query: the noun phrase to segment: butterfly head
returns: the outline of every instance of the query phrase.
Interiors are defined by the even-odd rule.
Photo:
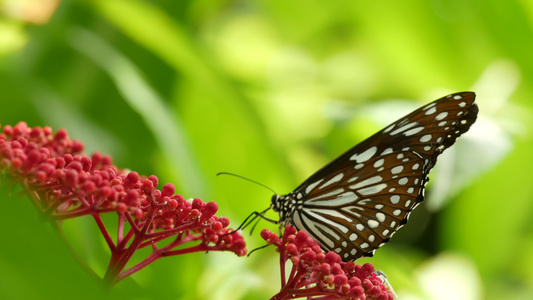
[[[283,226],[290,224],[291,216],[294,211],[295,207],[294,207],[291,194],[283,196],[276,194],[274,194],[271,199],[271,208],[276,212],[278,212],[280,219],[279,223]]]

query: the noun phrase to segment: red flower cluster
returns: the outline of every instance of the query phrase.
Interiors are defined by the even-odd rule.
[[[372,264],[357,265],[353,262],[343,262],[338,254],[332,251],[325,253],[321,250],[319,243],[315,241],[304,231],[297,232],[294,226],[286,226],[282,240],[274,233],[266,229],[261,232],[262,237],[267,243],[275,245],[280,253],[280,264],[282,283],[281,291],[272,298],[277,300],[307,297],[309,299],[331,299],[390,300],[394,298],[392,292],[386,289],[381,280],[374,272],[374,268]],[[289,278],[285,279],[285,267],[287,259],[291,261],[292,267]]]
[[[41,127],[29,128],[23,121],[13,127],[4,126],[0,139],[0,170],[4,170],[16,182],[20,182],[29,192],[36,206],[45,213],[60,222],[65,219],[88,215],[94,218],[111,251],[111,261],[105,277],[112,285],[161,257],[202,251],[230,251],[240,256],[246,255],[245,243],[240,233],[233,232],[228,228],[229,222],[228,218],[215,216],[219,205],[214,202],[205,203],[199,199],[186,200],[180,195],[176,195],[174,185],[168,183],[158,190],[158,178],[154,175],[147,177],[120,169],[113,165],[110,157],[95,153],[90,157],[81,153],[84,147],[82,143],[69,139],[66,130],[60,130],[53,136],[51,127]],[[119,230],[116,242],[109,235],[99,214],[116,211],[119,223]],[[127,270],[123,270],[129,260],[136,250],[150,246],[154,251],[145,260]],[[173,241],[160,248],[156,243],[173,237]],[[198,241],[197,245],[186,248],[174,249],[186,243]]]

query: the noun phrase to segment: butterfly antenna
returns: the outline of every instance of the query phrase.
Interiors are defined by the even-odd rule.
[[[217,173],[217,176],[222,175],[229,175],[237,177],[248,181],[259,185],[262,186],[267,189],[271,191],[275,194],[277,194],[273,189],[259,182],[245,177],[240,175],[228,172],[221,172]]]
[[[271,244],[266,244],[266,245],[259,247],[256,248],[250,251],[247,255],[248,258],[253,252],[254,252],[258,250],[263,249],[269,246]]]
[[[259,217],[271,223],[277,224],[279,222],[265,217],[264,215],[270,208],[270,207],[260,212],[255,211],[253,212],[243,221],[239,227],[232,231],[225,234],[223,235],[229,235],[234,233],[240,230],[242,230],[249,226],[251,224]],[[252,228],[252,232],[254,227],[255,229],[255,224]]]
[[[253,232],[258,224],[260,220],[259,218],[252,227],[250,231],[250,235],[254,234],[253,233]]]

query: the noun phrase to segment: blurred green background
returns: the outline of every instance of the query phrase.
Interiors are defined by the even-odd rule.
[[[234,228],[251,212],[268,208],[272,192],[234,177],[215,176],[220,171],[234,172],[266,184],[282,195],[289,192],[321,166],[397,118],[423,104],[450,93],[467,90],[476,91],[480,112],[479,120],[459,142],[442,156],[431,176],[426,200],[411,216],[410,222],[372,258],[360,259],[358,263],[371,262],[386,275],[401,299],[533,299],[533,208],[531,112],[533,105],[533,1],[414,0],[398,1],[325,1],[313,0],[255,1],[94,0],[90,1],[29,0],[3,0],[0,21],[0,124],[5,125],[25,121],[30,125],[67,129],[71,137],[83,141],[88,153],[99,151],[111,155],[117,165],[147,175],[156,174],[162,183],[173,182],[182,195],[220,203],[219,215],[229,217]],[[280,288],[278,257],[271,246],[243,259],[229,253],[202,253],[161,259],[117,285],[109,295],[76,258],[65,242],[38,217],[28,200],[3,188],[1,216],[0,299],[96,298],[163,299],[267,299]],[[65,232],[76,253],[98,274],[103,275],[109,255],[94,223],[89,218],[65,223]],[[252,236],[245,232],[249,250],[262,245],[258,230],[264,227],[277,231],[276,226],[262,221]],[[112,227],[114,216],[106,218]]]

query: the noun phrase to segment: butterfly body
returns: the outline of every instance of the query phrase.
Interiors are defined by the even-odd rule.
[[[284,196],[273,195],[270,208],[279,213],[281,226],[292,224],[299,230],[305,230],[314,238],[319,241],[324,250],[337,252],[345,261],[358,259],[363,256],[372,256],[375,250],[387,242],[396,231],[407,222],[410,213],[424,198],[424,189],[429,179],[428,174],[436,162],[437,157],[446,149],[452,145],[459,136],[467,131],[476,120],[478,109],[474,102],[475,94],[471,92],[463,92],[446,96],[424,106],[401,118],[352,148],[313,174],[292,192]]]

